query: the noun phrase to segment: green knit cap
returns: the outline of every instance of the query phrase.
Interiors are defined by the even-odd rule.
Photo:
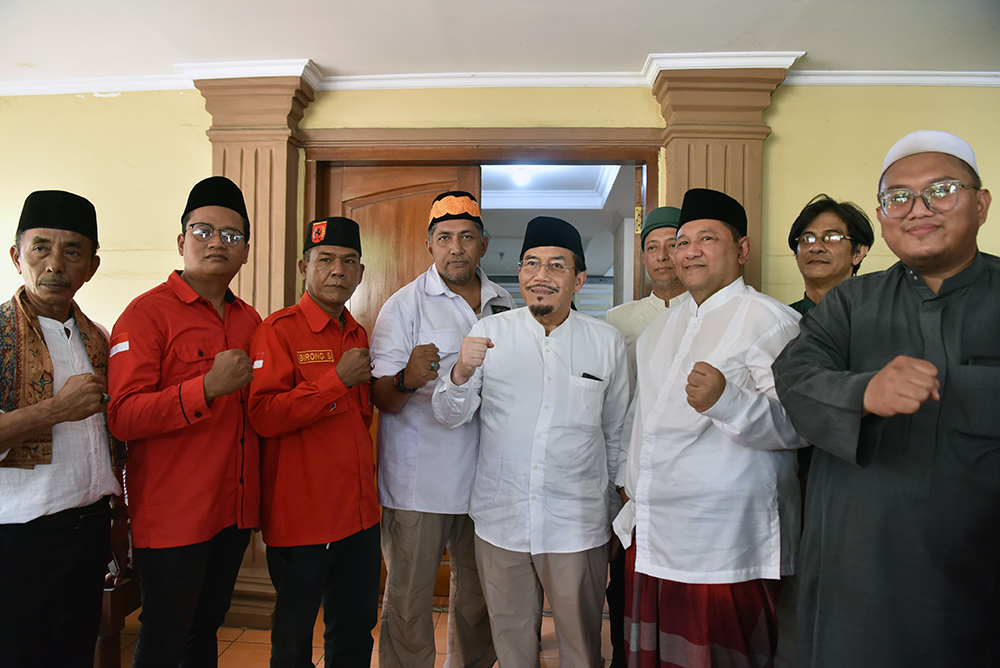
[[[668,227],[679,228],[679,222],[681,211],[679,208],[668,206],[653,209],[647,216],[643,222],[641,230],[641,247],[644,248],[645,239],[651,231],[659,228]]]

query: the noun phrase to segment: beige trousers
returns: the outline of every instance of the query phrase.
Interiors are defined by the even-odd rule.
[[[493,640],[500,668],[539,668],[543,595],[547,597],[551,608],[559,645],[560,668],[598,668],[601,664],[601,638],[602,614],[608,567],[608,544],[581,552],[536,554],[509,551],[492,545],[476,536],[476,555],[492,628]]]
[[[453,668],[489,668],[495,661],[488,616],[476,564],[473,521],[466,515],[436,514],[385,508],[382,513],[381,536],[383,555],[388,571],[381,613],[378,654],[380,668],[433,668],[435,661],[435,645],[433,623],[433,592],[439,566],[446,545],[449,552],[451,572],[448,624],[448,667]]]

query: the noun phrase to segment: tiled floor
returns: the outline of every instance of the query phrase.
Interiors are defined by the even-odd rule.
[[[253,629],[223,627],[219,632],[219,668],[268,668],[270,654],[270,632]],[[544,617],[542,625],[542,668],[554,668],[559,666],[559,651],[552,617]],[[121,639],[122,649],[122,668],[130,668],[139,625],[137,612],[128,618]],[[445,649],[448,613],[435,613],[435,644],[439,652]],[[322,667],[323,648],[322,634],[324,625],[319,617],[314,630],[313,662]],[[608,620],[604,619],[602,632],[602,654],[606,663],[610,663],[611,651]],[[438,652],[435,668],[444,667],[446,655]],[[371,667],[378,667],[377,650],[373,655]],[[378,626],[374,631],[376,651],[378,646]]]

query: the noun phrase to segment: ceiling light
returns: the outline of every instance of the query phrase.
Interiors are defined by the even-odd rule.
[[[517,185],[522,187],[528,185],[532,177],[524,167],[519,167],[512,175],[513,182]]]

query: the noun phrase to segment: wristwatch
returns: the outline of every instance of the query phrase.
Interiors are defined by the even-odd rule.
[[[393,388],[402,393],[409,394],[416,392],[418,388],[409,388],[404,385],[404,373],[405,369],[402,369],[393,376]]]

